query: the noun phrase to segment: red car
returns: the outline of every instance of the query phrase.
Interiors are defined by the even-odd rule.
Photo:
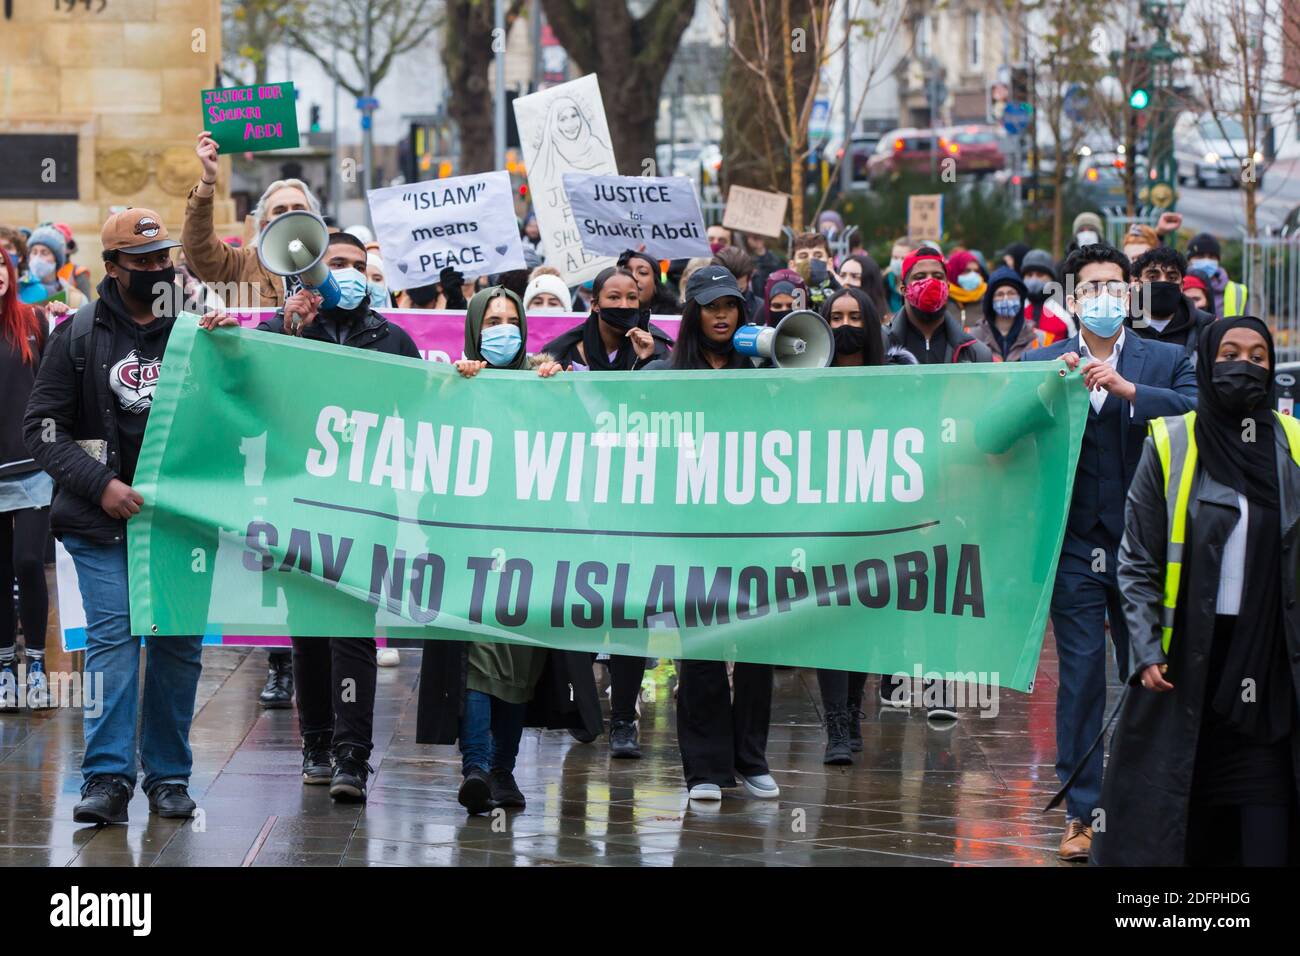
[[[983,174],[999,171],[1005,167],[1005,159],[999,144],[999,137],[994,127],[978,125],[964,125],[943,129],[940,134],[940,156],[957,159],[957,170],[962,173]]]
[[[867,177],[876,180],[907,172],[929,173],[931,168],[931,152],[937,141],[933,129],[901,128],[885,134],[880,140],[867,162]]]

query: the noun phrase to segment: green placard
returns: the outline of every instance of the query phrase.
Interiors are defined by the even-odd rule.
[[[294,83],[284,83],[217,88],[201,91],[201,106],[205,128],[212,134],[221,153],[251,152],[285,148],[296,148],[299,144]]]
[[[189,317],[171,333],[134,479],[145,506],[129,523],[131,617],[137,633],[454,638],[644,656],[755,661],[884,673],[978,673],[978,682],[1027,689],[1037,666],[1088,404],[1087,389],[1059,362],[850,369],[537,374],[490,370],[466,380],[448,366],[249,330],[200,331]]]

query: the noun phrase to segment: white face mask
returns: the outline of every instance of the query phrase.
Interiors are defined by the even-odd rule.
[[[1090,230],[1083,230],[1076,235],[1077,244],[1081,247],[1099,242],[1100,237],[1097,232]]]

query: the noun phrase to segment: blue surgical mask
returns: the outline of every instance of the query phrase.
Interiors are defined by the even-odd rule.
[[[992,307],[995,314],[1002,317],[1014,317],[1022,311],[1022,307],[1019,299],[1001,299],[992,301]]]
[[[33,276],[43,281],[49,279],[56,271],[55,264],[49,260],[41,258],[31,258],[29,261],[29,269]]]
[[[331,273],[339,288],[340,298],[336,308],[343,311],[352,311],[361,305],[367,298],[369,294],[369,284],[367,278],[355,269],[347,268],[343,269],[332,269]]]
[[[957,283],[961,288],[967,291],[973,291],[977,289],[983,281],[981,274],[968,272],[958,276]]]
[[[1038,295],[1042,293],[1046,284],[1046,280],[1040,277],[1032,277],[1024,280],[1027,290],[1030,295]]]
[[[1195,258],[1188,261],[1188,265],[1191,272],[1202,272],[1212,274],[1217,272],[1219,265],[1218,261],[1211,258]]]
[[[1080,318],[1084,326],[1103,338],[1109,338],[1117,333],[1124,322],[1128,309],[1126,299],[1103,292],[1102,294],[1084,299],[1080,303]]]
[[[390,303],[389,293],[385,283],[379,282],[370,282],[368,287],[371,306],[373,308],[387,308]]]
[[[15,270],[15,271],[19,271],[19,259],[16,254],[11,252],[6,252],[7,255]]]
[[[483,329],[480,342],[480,351],[487,362],[494,367],[506,367],[516,358],[522,346],[522,339],[519,327],[513,324],[502,324]]]

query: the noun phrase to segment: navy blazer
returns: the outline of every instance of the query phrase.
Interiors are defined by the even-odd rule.
[[[1127,329],[1117,369],[1121,376],[1136,386],[1136,393],[1129,427],[1122,430],[1123,438],[1119,453],[1122,457],[1126,488],[1131,482],[1141,456],[1148,422],[1155,418],[1180,415],[1196,408],[1197,394],[1195,371],[1180,345],[1141,338]],[[1052,345],[1026,351],[1020,361],[1048,361],[1057,359],[1069,352],[1081,352],[1077,334]],[[1122,414],[1129,415],[1128,402],[1123,402]],[[1118,401],[1113,396],[1106,401]]]

